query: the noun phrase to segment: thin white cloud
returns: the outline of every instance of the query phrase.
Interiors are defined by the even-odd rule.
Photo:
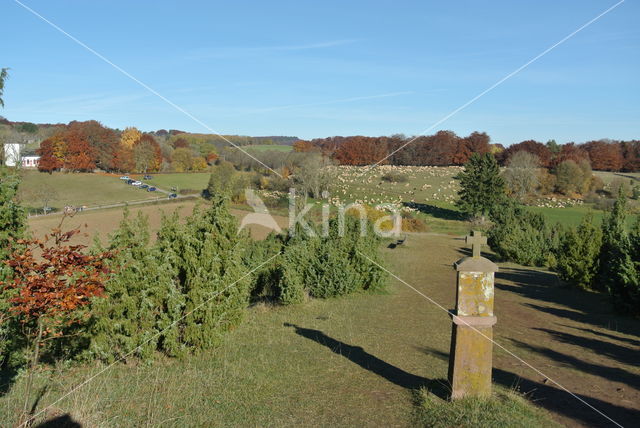
[[[341,39],[335,40],[295,45],[282,45],[249,47],[245,46],[207,47],[192,50],[185,58],[189,60],[198,60],[218,58],[243,57],[261,55],[277,52],[296,51],[302,51],[324,49],[352,44],[361,41],[361,39]]]

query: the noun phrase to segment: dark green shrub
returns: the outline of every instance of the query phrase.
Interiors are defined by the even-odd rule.
[[[0,167],[0,368],[4,365],[18,365],[24,360],[21,351],[26,344],[21,342],[23,335],[17,333],[20,326],[17,320],[13,319],[8,312],[8,305],[7,301],[15,290],[5,292],[1,282],[11,279],[12,271],[5,263],[11,251],[10,246],[16,244],[16,240],[24,237],[26,228],[26,211],[17,203],[17,193],[20,180],[16,173],[4,167]]]
[[[626,217],[626,197],[621,190],[612,210],[604,219],[602,225],[602,247],[599,259],[600,266],[596,285],[597,289],[606,290],[611,295],[616,309],[623,313],[640,314],[640,255],[636,251],[640,236],[640,227],[637,223],[629,236],[625,229]]]
[[[555,269],[563,280],[570,284],[583,289],[593,289],[593,282],[598,271],[599,256],[602,243],[602,233],[600,229],[593,224],[593,217],[589,214],[584,218],[579,226],[575,229],[571,228],[563,233],[557,252],[557,262]]]
[[[488,243],[500,258],[528,266],[553,266],[555,262],[555,250],[559,244],[561,230],[558,225],[550,227],[542,214],[529,212],[523,207],[514,202],[506,202],[495,208],[490,214],[493,224],[488,233]]]
[[[376,264],[381,264],[378,252],[380,241],[368,222],[365,236],[361,236],[360,221],[350,216],[344,216],[344,233],[340,233],[342,228],[339,219],[332,219],[329,223],[329,236],[320,236],[320,230],[314,229],[317,236],[312,237],[299,230],[295,235],[279,236],[273,235],[259,245],[270,248],[262,255],[265,259],[271,254],[281,253],[274,265],[264,269],[258,274],[254,296],[259,297],[271,297],[283,304],[291,304],[303,302],[307,295],[318,298],[325,298],[339,296],[362,290],[378,290],[383,288],[386,278],[385,272]]]
[[[177,342],[178,326],[173,324],[178,322],[185,306],[185,299],[178,284],[174,279],[170,263],[166,256],[156,248],[149,246],[149,235],[147,219],[140,215],[131,221],[126,210],[119,228],[110,238],[108,248],[117,252],[110,264],[113,274],[105,285],[106,298],[94,301],[91,312],[92,316],[88,328],[90,344],[85,356],[110,361],[124,357],[145,359],[151,357],[156,350],[161,350],[172,356],[180,353],[181,347]]]
[[[162,254],[171,270],[172,277],[179,285],[185,300],[183,318],[178,327],[180,335],[176,340],[188,348],[197,349],[211,348],[219,344],[225,332],[237,325],[240,321],[248,303],[250,287],[250,278],[245,262],[245,253],[248,243],[248,237],[244,232],[239,234],[237,220],[230,214],[225,198],[213,195],[211,203],[206,209],[196,208],[191,216],[187,218],[185,224],[179,224],[177,214],[165,219],[158,235],[157,247]]]
[[[157,350],[173,356],[189,351],[211,348],[219,344],[225,332],[239,323],[248,304],[250,277],[245,254],[248,238],[244,233],[239,234],[237,220],[228,212],[226,199],[214,196],[210,205],[204,209],[197,207],[184,223],[180,222],[177,213],[163,219],[156,244],[150,247],[147,220],[141,216],[132,221],[125,217],[118,230],[111,238],[109,247],[119,252],[113,262],[113,274],[107,284],[107,298],[94,301],[88,332],[90,345],[84,356],[110,361],[127,356],[149,359]]]

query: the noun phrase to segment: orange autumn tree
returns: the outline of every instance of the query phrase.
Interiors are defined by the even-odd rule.
[[[46,341],[60,337],[64,328],[83,319],[79,309],[89,304],[92,298],[102,296],[104,292],[104,283],[109,273],[106,263],[113,255],[108,252],[93,254],[87,254],[85,245],[70,244],[70,240],[79,233],[79,229],[62,232],[62,226],[66,214],[59,225],[42,239],[18,240],[6,263],[12,271],[12,279],[0,283],[3,292],[8,296],[9,314],[24,326],[21,330],[28,342],[32,352],[24,409],[25,415],[29,408],[29,400],[33,372],[39,361],[41,345]]]
[[[94,170],[96,166],[94,158],[94,151],[85,137],[77,131],[69,131],[65,133],[66,145],[66,153],[64,167],[68,170],[76,172],[88,172]]]
[[[43,141],[40,146],[41,147],[35,151],[40,157],[38,167],[38,171],[51,173],[54,171],[61,169],[65,162],[57,156],[56,151],[56,144],[58,144],[53,137]]]
[[[333,157],[342,165],[354,165],[361,166],[374,164],[382,160],[382,163],[387,163],[385,158],[387,155],[387,147],[386,142],[378,138],[359,136],[349,137],[340,144]]]

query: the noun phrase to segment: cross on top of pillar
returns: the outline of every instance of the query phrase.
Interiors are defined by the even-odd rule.
[[[481,232],[473,230],[471,236],[466,236],[466,244],[470,244],[472,247],[472,254],[475,259],[481,257],[481,249],[482,245],[487,245],[487,238],[481,234]]]

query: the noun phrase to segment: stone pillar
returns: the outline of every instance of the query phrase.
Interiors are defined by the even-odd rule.
[[[452,400],[468,396],[489,396],[491,392],[492,358],[492,330],[497,318],[493,315],[494,297],[494,275],[498,268],[493,262],[481,256],[480,251],[481,245],[486,243],[486,237],[482,237],[479,232],[474,231],[472,236],[467,236],[466,243],[472,244],[473,256],[460,259],[454,264],[457,274],[456,308],[452,315],[453,324],[449,368],[449,379],[452,390]]]

